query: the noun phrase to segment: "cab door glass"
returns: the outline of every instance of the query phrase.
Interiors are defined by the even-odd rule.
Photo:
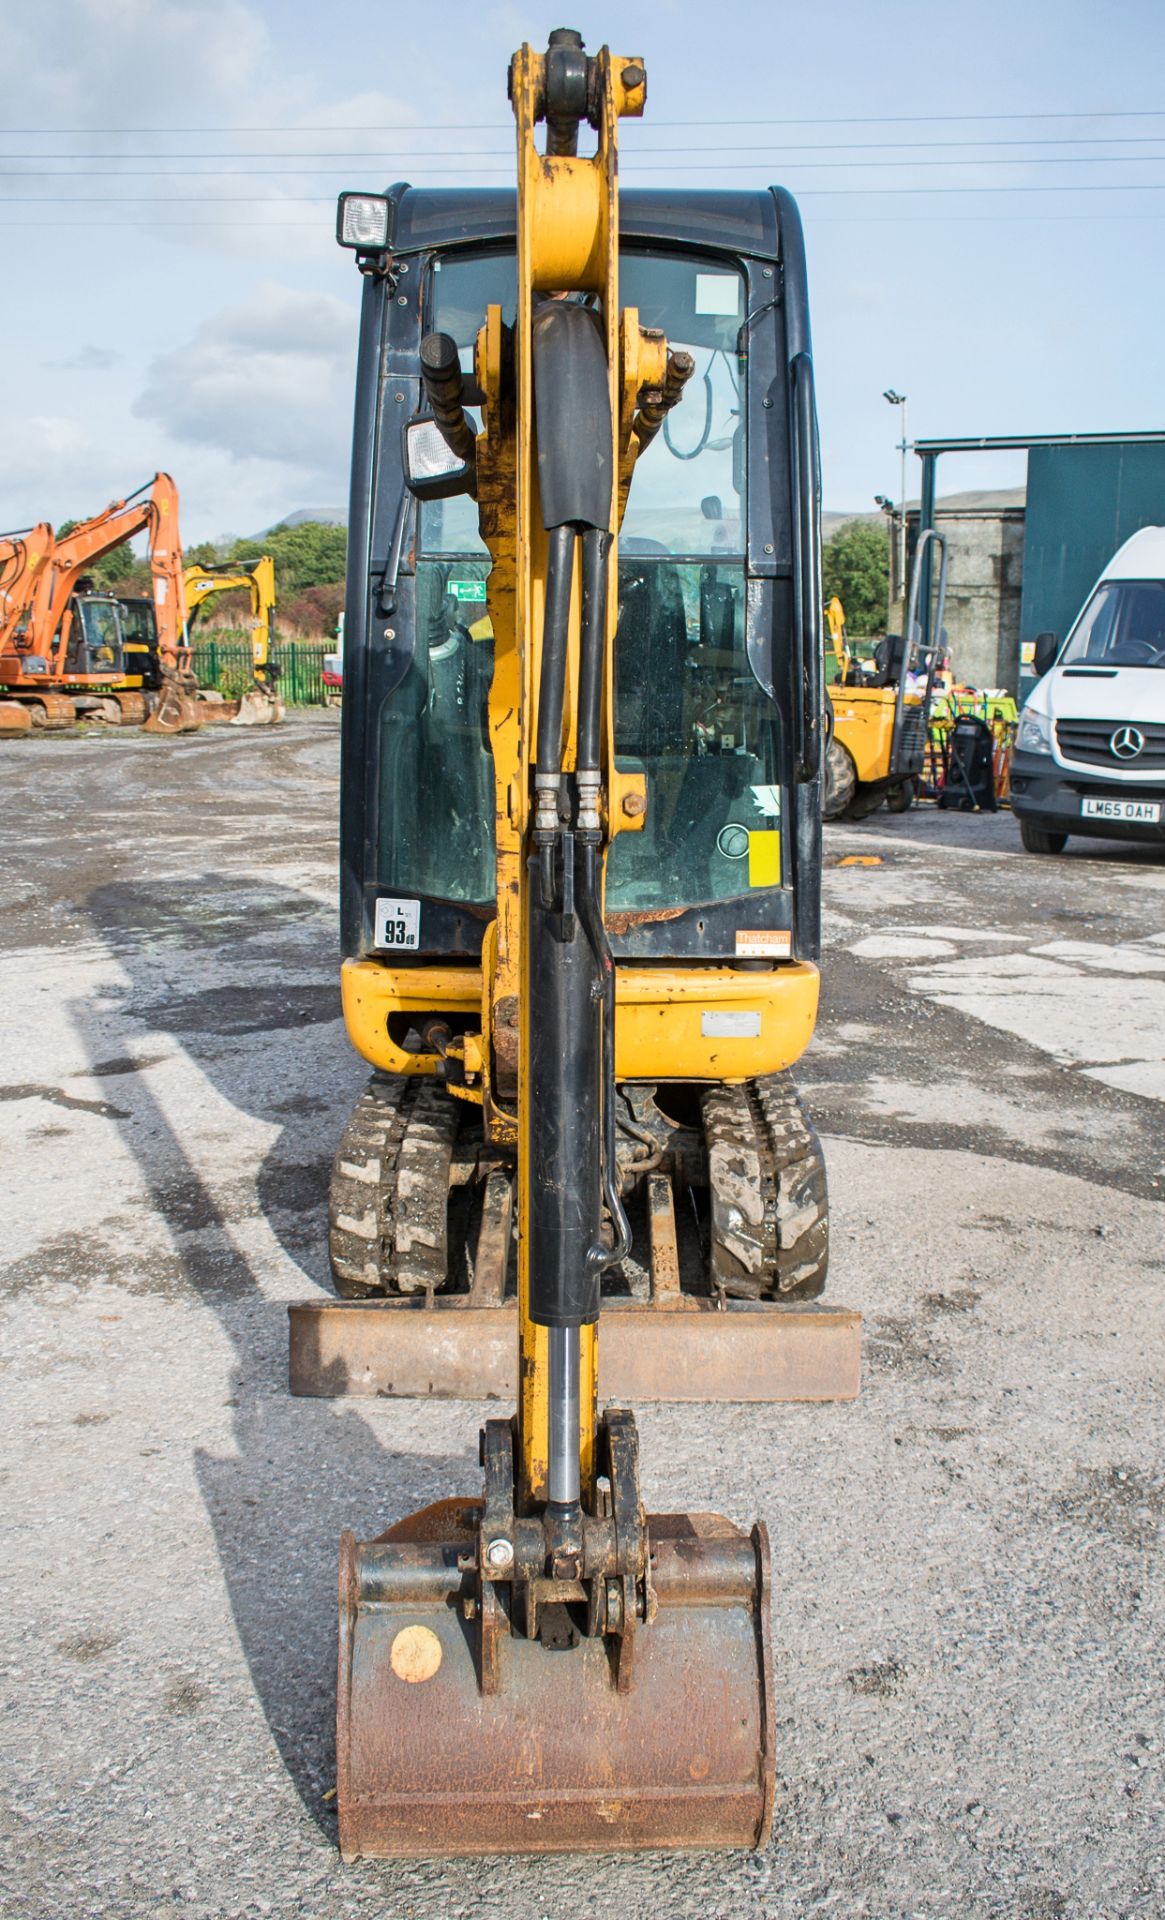
[[[745,279],[738,269],[712,257],[640,253],[621,262],[621,299],[638,310],[641,325],[663,329],[672,348],[689,351],[696,366],[679,402],[635,469],[619,545],[619,622],[615,646],[616,753],[619,770],[646,774],[647,810],[642,830],[618,834],[608,854],[607,907],[629,913],[727,900],[780,880],[780,800],[777,710],[752,673],[745,647]]]
[[[745,650],[745,280],[738,268],[717,258],[640,249],[621,258],[621,301],[695,358],[695,374],[635,472],[618,550],[619,619],[614,662],[616,752],[620,769],[647,774],[648,806],[644,829],[617,836],[608,859],[607,903],[625,912],[730,899],[779,874],[779,760],[776,707],[754,679]],[[487,708],[494,640],[483,600],[490,564],[472,499],[422,503],[416,561],[416,642],[409,672],[381,711],[379,881],[408,893],[482,905],[493,897],[493,772]],[[486,306],[500,304],[506,325],[516,317],[516,268],[512,253],[432,259],[426,281],[426,327],[453,335],[467,373]]]
[[[477,503],[467,495],[420,503],[415,579],[416,601],[415,641],[409,672],[383,705],[380,730],[381,770],[379,790],[378,881],[407,895],[485,906],[496,896],[493,839],[494,777],[488,727],[488,699],[493,670],[493,637],[484,598],[491,559],[478,531]],[[448,332],[458,343],[463,371],[471,371],[474,343],[488,304],[502,304],[504,322],[512,325],[516,306],[516,262],[512,253],[430,260],[426,284],[426,329]]]

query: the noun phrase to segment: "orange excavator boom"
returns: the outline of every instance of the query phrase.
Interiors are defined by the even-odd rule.
[[[53,528],[47,523],[40,523],[34,527],[0,535],[0,648],[7,647],[27,623],[37,585],[45,570],[53,549]]]
[[[158,472],[151,482],[123,500],[114,501],[99,514],[57,537],[35,601],[33,650],[48,653],[66,615],[68,603],[87,567],[143,530],[147,532],[160,660],[164,671],[189,673],[190,649],[187,635],[184,575],[179,529],[179,499],[177,486],[169,474]]]

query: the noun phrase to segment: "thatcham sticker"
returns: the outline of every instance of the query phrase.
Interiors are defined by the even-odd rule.
[[[737,958],[791,958],[792,934],[787,930],[758,929],[754,930],[737,930],[735,937],[735,953]]]

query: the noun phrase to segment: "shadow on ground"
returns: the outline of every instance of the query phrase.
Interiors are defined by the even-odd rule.
[[[335,1817],[324,1795],[334,1783],[334,1686],[337,1544],[345,1524],[366,1537],[409,1510],[456,1490],[475,1491],[478,1475],[475,1455],[418,1456],[384,1450],[358,1413],[335,1403],[292,1400],[287,1391],[287,1306],[265,1296],[257,1260],[242,1251],[236,1225],[258,1202],[286,1254],[312,1279],[326,1273],[326,1175],[349,1101],[363,1080],[359,1067],[319,1084],[319,1047],[296,1046],[294,1035],[328,1024],[336,1058],[347,1045],[339,1019],[332,915],[292,889],[265,888],[257,900],[215,875],[200,875],[176,903],[172,883],[111,885],[97,889],[86,903],[95,927],[126,971],[124,1022],[126,1054],[108,1055],[109,1008],[77,1013],[97,1076],[116,1079],[118,1103],[113,1115],[140,1167],[152,1211],[165,1222],[178,1259],[181,1286],[215,1316],[235,1352],[229,1396],[236,1453],[222,1457],[196,1448],[195,1470],[212,1526],[234,1619],[258,1697],[285,1766],[312,1818],[332,1837]],[[166,1037],[174,1040],[233,1108],[281,1126],[253,1184],[244,1164],[211,1190],[179,1131],[138,1070]],[[319,982],[279,983],[280,965],[293,948],[297,976],[318,963]],[[228,978],[208,987],[164,985],[197,977],[208,955]]]

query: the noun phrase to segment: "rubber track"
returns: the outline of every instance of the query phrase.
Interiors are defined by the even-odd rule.
[[[765,1141],[777,1190],[777,1297],[784,1299],[808,1299],[820,1296],[826,1284],[829,1256],[829,1213],[826,1168],[818,1137],[796,1086],[788,1074],[776,1074],[750,1083],[750,1093],[763,1121]]]
[[[445,1280],[449,1160],[459,1118],[453,1100],[430,1080],[375,1075],[351,1113],[334,1160],[329,1197],[329,1248],[334,1284],[341,1297],[353,1299],[436,1290]]]
[[[731,1296],[748,1298],[809,1299],[822,1294],[828,1269],[828,1195],[824,1162],[817,1136],[791,1077],[780,1073],[733,1087],[709,1088],[701,1102],[708,1151],[719,1149],[727,1182],[719,1207],[714,1203],[713,1219],[744,1215],[731,1235],[725,1226],[725,1245],[740,1269],[714,1277]]]

